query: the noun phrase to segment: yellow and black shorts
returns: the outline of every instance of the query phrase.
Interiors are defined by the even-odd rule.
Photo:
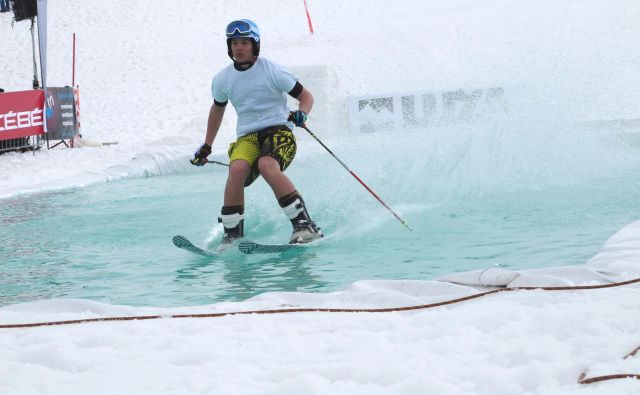
[[[245,181],[245,186],[248,186],[259,177],[258,163],[258,159],[263,156],[270,156],[277,160],[280,166],[282,172],[289,166],[296,154],[297,146],[294,134],[286,125],[278,125],[276,126],[267,128],[239,137],[235,142],[231,143],[228,152],[230,162],[241,159],[249,163],[251,167],[251,173]]]

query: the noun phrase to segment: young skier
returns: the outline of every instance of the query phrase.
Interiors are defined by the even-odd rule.
[[[243,19],[230,22],[226,29],[228,54],[233,62],[214,76],[212,84],[212,95],[214,100],[209,113],[205,142],[195,154],[192,164],[198,166],[205,164],[215,138],[219,130],[226,106],[230,101],[238,115],[236,131],[238,139],[229,146],[230,167],[224,193],[224,203],[218,221],[222,223],[224,228],[223,244],[229,244],[244,236],[244,189],[261,175],[270,186],[285,214],[291,220],[293,231],[289,242],[293,244],[310,242],[323,236],[321,230],[310,217],[303,199],[291,181],[283,172],[291,163],[296,153],[296,141],[291,129],[295,126],[303,127],[313,104],[313,96],[289,71],[259,55],[261,41],[258,26],[250,20]],[[289,112],[285,92],[299,101],[299,110]]]

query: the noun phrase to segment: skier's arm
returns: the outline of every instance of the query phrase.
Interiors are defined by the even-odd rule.
[[[207,157],[212,153],[212,145],[220,127],[224,113],[225,105],[219,105],[215,100],[210,109],[207,126],[207,130],[205,138],[205,142],[194,155],[194,159],[190,160],[191,163],[196,166],[202,166],[207,163]]]
[[[205,139],[205,143],[210,146],[212,146],[214,140],[219,130],[223,117],[226,106],[220,106],[214,102],[210,109],[207,126],[207,130]]]
[[[307,118],[307,114],[310,112],[313,105],[314,99],[310,91],[305,88],[297,81],[293,89],[288,94],[293,97],[299,101],[299,109],[296,111],[292,111],[289,116],[289,120],[293,122],[297,127],[303,127],[305,123]]]
[[[299,102],[299,111],[304,111],[307,115],[311,111],[314,101],[314,99],[310,91],[305,88],[303,88],[301,93],[300,94],[297,98]]]

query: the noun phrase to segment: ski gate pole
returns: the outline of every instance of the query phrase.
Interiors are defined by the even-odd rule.
[[[358,182],[372,195],[390,212],[393,214],[396,219],[400,221],[402,225],[406,227],[408,230],[413,231],[408,225],[406,220],[404,220],[391,208],[368,186],[350,169],[346,165],[310,130],[304,125],[301,126],[319,143],[330,153],[333,158],[337,160]]]

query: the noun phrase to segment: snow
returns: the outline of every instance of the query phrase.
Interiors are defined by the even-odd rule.
[[[0,330],[0,394],[134,393],[353,394],[630,394],[640,393],[640,381],[629,379],[586,385],[577,384],[579,374],[640,373],[640,357],[622,358],[640,343],[640,301],[637,284],[595,290],[561,291],[524,290],[497,293],[469,301],[430,309],[385,313],[298,313],[171,319],[170,315],[291,308],[376,308],[418,305],[463,297],[502,286],[517,287],[608,284],[640,277],[640,223],[629,217],[630,224],[616,233],[585,266],[513,271],[491,268],[483,271],[452,274],[435,281],[359,281],[339,292],[319,294],[267,293],[242,302],[178,308],[138,308],[71,299],[44,300],[0,307],[0,324],[9,324],[120,316],[163,315],[157,320],[108,322]],[[49,2],[49,85],[59,86],[71,84],[71,34],[78,33],[77,77],[81,92],[83,136],[89,140],[119,143],[101,147],[41,150],[34,155],[11,153],[0,156],[0,197],[146,175],[192,172],[186,161],[181,166],[173,159],[190,156],[202,141],[210,102],[209,87],[212,74],[228,62],[222,29],[229,19],[251,17],[262,27],[264,55],[293,67],[328,65],[333,79],[327,94],[316,99],[332,104],[325,111],[344,117],[344,100],[347,95],[482,86],[527,86],[559,115],[581,120],[637,119],[639,53],[636,43],[640,5],[630,1],[551,1],[523,2],[498,0],[307,1],[316,33],[309,37],[302,1],[195,1],[178,4],[164,0],[130,1]],[[0,86],[9,91],[30,89],[32,74],[28,22],[10,24],[10,15],[0,13]],[[221,156],[233,135],[226,132],[215,142],[214,153]],[[234,114],[229,110],[223,127],[233,130]],[[329,114],[314,114],[318,123]]]

